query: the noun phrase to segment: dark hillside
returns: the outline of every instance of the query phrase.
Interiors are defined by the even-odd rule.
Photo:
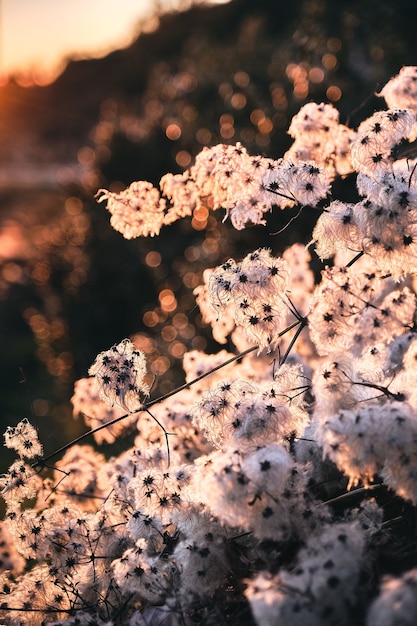
[[[52,84],[46,87],[22,88],[12,82],[0,90],[1,137],[0,162],[24,158],[73,160],[77,149],[87,141],[89,131],[99,116],[101,103],[112,97],[128,102],[142,95],[149,86],[149,79],[156,67],[168,63],[169,71],[176,72],[183,66],[192,63],[197,83],[193,97],[197,106],[202,108],[204,125],[218,123],[218,116],[225,108],[223,102],[218,102],[218,87],[240,69],[250,74],[253,99],[262,95],[274,114],[278,109],[272,105],[270,90],[273,83],[282,82],[287,94],[288,113],[292,113],[306,99],[319,96],[325,98],[326,88],[334,83],[342,89],[341,108],[347,115],[362,97],[368,97],[380,81],[384,81],[402,65],[415,63],[413,23],[416,11],[415,4],[410,0],[400,0],[396,3],[358,0],[332,2],[328,0],[298,0],[283,3],[266,0],[234,0],[230,4],[211,7],[194,7],[184,13],[162,15],[158,31],[142,35],[128,48],[114,52],[102,59],[70,62],[63,74]],[[326,68],[323,82],[310,84],[310,89],[304,99],[300,91],[294,103],[291,97],[292,80],[286,71],[288,64],[307,63],[310,67],[322,67],[323,55],[331,53],[337,57],[337,66]],[[24,134],[27,141],[18,141]],[[282,117],[280,124],[285,127]]]
[[[267,229],[236,231],[221,223],[223,215],[213,216],[208,229],[194,230],[189,219],[164,230],[159,238],[126,242],[110,228],[107,211],[92,198],[98,186],[120,186],[141,178],[157,182],[166,171],[181,171],[205,145],[241,142],[252,152],[280,157],[290,140],[286,133],[291,117],[308,100],[332,102],[353,125],[384,103],[373,94],[404,64],[417,65],[415,38],[415,1],[334,0],[234,0],[226,5],[196,8],[162,16],[157,31],[140,35],[132,45],[98,60],[73,61],[51,86],[24,88],[12,81],[0,90],[0,339],[3,350],[1,369],[2,414],[7,423],[28,413],[28,391],[20,385],[22,365],[34,396],[37,415],[55,414],[68,426],[68,403],[74,379],[84,376],[96,354],[122,338],[137,332],[149,333],[156,345],[153,357],[161,365],[159,381],[172,386],[179,352],[169,353],[172,346],[161,339],[168,318],[159,317],[156,326],[145,325],[145,316],[158,307],[158,294],[163,288],[175,292],[191,338],[202,333],[197,323],[192,287],[200,282],[203,268],[216,265],[224,255],[238,256],[283,227],[288,220],[288,213],[273,216]],[[265,244],[280,250],[293,242],[307,240],[316,216],[313,211]],[[61,183],[54,174],[67,165],[77,173],[70,185]],[[156,252],[161,258],[160,266],[146,266],[146,259]],[[192,340],[188,337],[183,344],[188,349]],[[185,248],[191,256],[184,260]]]

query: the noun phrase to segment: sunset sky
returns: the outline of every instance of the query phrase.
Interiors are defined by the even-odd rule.
[[[137,33],[139,20],[150,14],[156,6],[168,7],[191,4],[191,0],[122,0],[0,0],[0,74],[25,71],[33,71],[39,75],[45,72],[57,73],[63,66],[63,59],[70,57],[100,56],[112,49],[127,46]]]

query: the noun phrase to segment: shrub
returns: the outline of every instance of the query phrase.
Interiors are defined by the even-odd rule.
[[[340,123],[337,110],[330,104],[306,104],[292,120],[289,131],[295,142],[281,160],[249,155],[241,144],[206,147],[184,174],[164,175],[158,188],[143,180],[119,193],[100,189],[97,200],[106,201],[113,227],[127,238],[157,235],[162,228],[200,208],[222,210],[235,229],[265,226],[270,212],[296,207],[299,213],[316,210],[318,217],[309,245],[326,265],[318,279],[311,270],[309,250],[296,243],[280,256],[264,247],[205,271],[203,284],[194,289],[197,303],[216,340],[229,348],[212,355],[195,350],[184,355],[185,385],[160,397],[152,398],[152,380],[146,369],[146,355],[128,338],[99,354],[88,372],[91,376],[76,382],[73,400],[74,414],[84,414],[97,444],[118,438],[126,428],[137,429],[133,447],[110,458],[82,442],[84,436],[45,456],[35,428],[25,419],[5,433],[5,446],[16,451],[16,460],[0,481],[8,512],[1,526],[3,551],[0,613],[4,624],[90,625],[206,624],[317,625],[416,623],[417,608],[409,593],[415,577],[413,518],[417,501],[416,335],[417,207],[416,163],[404,157],[408,144],[416,138],[417,67],[406,67],[381,90],[389,109],[375,113],[355,130]],[[358,198],[349,203],[333,196],[336,180],[349,177],[356,182]],[[399,567],[395,555],[400,549],[409,556]]]

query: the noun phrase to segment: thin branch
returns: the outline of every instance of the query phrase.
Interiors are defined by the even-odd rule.
[[[298,327],[288,346],[286,351],[282,358],[281,358],[279,363],[279,367],[283,365],[287,359],[292,349],[304,327],[307,326],[307,318],[302,318],[297,322],[298,326]]]
[[[356,261],[364,255],[364,251],[361,251],[347,263],[345,267],[347,268],[352,266]]]
[[[412,178],[417,167],[417,163],[415,163],[412,169],[410,174],[408,183],[408,187],[411,188]]]
[[[153,420],[154,420],[164,433],[165,441],[166,441],[168,468],[170,465],[170,449],[169,445],[168,436],[173,435],[175,435],[175,433],[169,433],[160,421],[151,413],[147,407],[147,406],[143,407]]]
[[[369,493],[383,489],[387,489],[388,485],[384,483],[380,483],[382,484],[371,485],[367,487],[358,488],[340,495],[331,499],[330,499],[319,504],[333,504],[337,502],[341,502],[352,499],[358,496],[365,496]]]
[[[283,227],[279,230],[269,234],[272,236],[274,236],[280,234],[286,230],[291,224],[294,221],[299,217],[304,207],[303,205],[300,205],[300,207],[296,215],[291,218],[284,227]]]
[[[204,373],[194,379],[155,399],[145,402],[135,410],[129,413],[124,414],[81,435],[48,455],[40,458],[30,466],[34,469],[38,468],[42,470],[47,461],[67,451],[68,449],[105,428],[109,427],[136,413],[140,413],[145,411],[149,412],[148,409],[154,405],[163,401],[190,387],[211,374],[230,364],[259,349],[259,345],[254,345]],[[299,319],[291,324],[278,334],[279,337],[283,336],[301,323]]]

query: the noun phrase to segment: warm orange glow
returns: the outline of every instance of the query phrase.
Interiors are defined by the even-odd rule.
[[[220,96],[225,99],[230,98],[233,94],[233,89],[229,83],[223,83],[219,86],[218,90]]]
[[[208,212],[207,208],[203,206],[200,206],[194,210],[194,218],[200,221],[207,221],[209,213]]]
[[[304,99],[308,96],[309,88],[308,81],[304,80],[301,81],[298,81],[294,86],[294,97],[299,100]]]
[[[182,150],[177,153],[175,158],[178,165],[181,167],[185,168],[189,166],[191,162],[192,158],[188,151],[184,150]]]
[[[201,128],[197,130],[196,134],[196,138],[199,143],[203,145],[205,145],[209,144],[212,138],[212,134],[211,131],[205,128]]]
[[[309,72],[309,78],[311,82],[316,83],[321,83],[324,79],[324,73],[322,69],[321,68],[313,67]]]
[[[1,276],[6,282],[11,283],[15,283],[20,282],[23,278],[23,269],[16,263],[11,262],[7,262],[2,266],[1,271]]]
[[[258,124],[258,129],[261,134],[265,134],[266,135],[270,133],[273,129],[273,124],[270,118],[266,117],[259,123]]]
[[[250,120],[253,124],[257,126],[258,125],[264,121],[266,117],[263,111],[259,109],[256,109],[251,112],[250,116]]]
[[[231,104],[234,108],[238,110],[243,109],[246,105],[247,101],[246,96],[240,93],[234,93],[231,99]]]
[[[0,231],[0,258],[5,259],[12,259],[25,258],[29,255],[28,246],[25,240],[19,225],[13,221],[9,221],[4,223]]]
[[[183,313],[179,312],[181,313],[176,313],[173,318],[173,323],[175,327],[176,328],[181,330],[182,329],[188,324],[188,320],[187,316]]]
[[[166,312],[170,312],[174,311],[177,307],[177,302],[174,293],[169,289],[163,289],[159,295],[159,299],[161,306],[162,310]]]
[[[129,44],[136,34],[138,19],[142,19],[142,30],[148,32],[156,28],[159,22],[157,17],[152,20],[146,18],[152,11],[152,3],[147,0],[139,2],[135,0],[118,0],[117,4],[110,0],[73,0],[69,3],[62,3],[55,0],[38,0],[31,2],[20,0],[6,0],[2,5],[2,49],[1,70],[4,74],[8,73],[19,74],[19,83],[27,86],[31,84],[43,85],[54,80],[64,68],[68,58],[87,58],[93,56],[103,56],[115,48],[120,48]]]
[[[183,282],[186,287],[190,289],[192,289],[196,287],[200,282],[199,276],[196,273],[192,272],[186,272],[183,277]]]
[[[154,268],[158,267],[161,263],[162,258],[161,257],[160,253],[156,251],[151,251],[146,255],[145,259],[145,263],[150,267]]]
[[[272,102],[275,109],[285,109],[287,106],[287,99],[286,94],[284,88],[280,85],[278,85],[273,87],[271,92]]]
[[[160,356],[153,361],[150,368],[152,373],[156,375],[162,375],[169,369],[171,364],[169,359],[168,358],[164,356]]]
[[[95,153],[93,149],[88,147],[84,147],[80,149],[79,149],[77,153],[77,158],[79,163],[84,166],[90,166],[94,165],[95,159]]]
[[[186,328],[181,329],[180,332],[181,337],[187,340],[191,339],[195,334],[195,330],[193,326],[191,324],[187,324]]]
[[[159,323],[159,318],[157,314],[153,311],[147,311],[143,316],[143,321],[146,326],[151,328],[155,326]]]
[[[225,139],[230,139],[234,136],[235,132],[234,126],[231,124],[225,123],[227,124],[223,124],[220,128],[220,135]]]
[[[182,358],[184,354],[186,351],[186,346],[182,343],[177,341],[170,345],[169,350],[170,353],[173,357],[178,358]]]
[[[190,262],[192,262],[196,261],[200,258],[201,254],[200,249],[196,246],[190,246],[185,249],[184,254],[185,258]]]
[[[206,228],[208,219],[209,213],[206,207],[201,206],[195,209],[194,208],[192,223],[191,221],[192,227],[196,230],[202,230]]]
[[[65,200],[65,208],[66,212],[70,215],[79,215],[83,210],[83,204],[81,200],[79,198],[75,197],[70,197]]]
[[[333,69],[336,67],[337,63],[337,58],[332,54],[326,53],[322,58],[322,63],[325,68],[329,70]]]
[[[166,130],[166,134],[167,138],[173,141],[178,140],[181,136],[181,129],[177,124],[173,123],[172,123],[167,126]]]
[[[218,240],[213,238],[208,238],[202,243],[202,247],[205,253],[209,255],[217,254],[219,248],[218,244]]]
[[[177,334],[177,330],[171,325],[167,325],[162,328],[161,333],[161,337],[167,342],[171,342],[176,338]]]
[[[243,88],[248,86],[250,82],[250,78],[249,76],[246,72],[242,71],[238,71],[234,76],[234,81],[237,86]]]
[[[147,354],[151,354],[155,352],[156,347],[155,340],[144,334],[140,333],[134,335],[132,340],[137,349],[141,350]]]
[[[340,88],[336,86],[332,85],[326,91],[326,95],[329,100],[333,102],[337,102],[341,98],[342,94],[342,92]]]

